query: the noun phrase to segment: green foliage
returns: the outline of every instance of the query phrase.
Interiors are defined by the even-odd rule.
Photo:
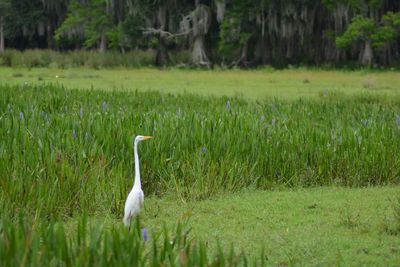
[[[385,45],[394,41],[397,35],[397,34],[396,30],[392,27],[388,26],[381,26],[383,27],[378,27],[377,29],[371,36],[372,43],[375,48],[379,48],[385,46]]]
[[[110,34],[113,29],[112,17],[106,11],[106,0],[92,0],[81,3],[76,0],[72,0],[69,5],[69,10],[67,18],[55,33],[55,39],[60,42],[62,35],[72,35],[77,34],[85,37],[85,46],[89,48],[94,46],[98,42],[102,35]]]
[[[386,24],[390,25],[398,29],[400,28],[400,12],[395,13],[393,12],[388,12],[383,16],[382,21]]]
[[[166,192],[174,192],[185,199],[203,199],[225,191],[230,192],[240,190],[245,187],[270,188],[276,185],[295,186],[337,185],[360,186],[398,183],[399,157],[397,151],[400,146],[399,139],[393,137],[400,133],[396,118],[400,112],[397,98],[393,99],[393,103],[382,103],[375,99],[362,97],[349,100],[328,99],[320,102],[301,100],[288,103],[277,101],[247,102],[240,98],[226,99],[203,98],[192,96],[161,95],[157,93],[107,93],[95,91],[72,91],[50,86],[32,88],[28,86],[14,87],[2,86],[0,140],[0,176],[6,178],[0,180],[0,193],[3,213],[12,216],[14,209],[30,213],[41,207],[43,217],[71,216],[83,210],[91,214],[106,211],[115,215],[121,214],[126,192],[132,185],[132,136],[136,134],[150,134],[156,137],[140,149],[143,181],[146,194],[162,194]]]
[[[336,45],[340,48],[344,49],[352,47],[356,45],[357,43],[366,41],[367,40],[371,42],[374,48],[380,48],[395,41],[398,34],[397,25],[400,25],[400,13],[389,12],[382,17],[382,25],[377,25],[373,19],[360,16],[355,17],[350,24],[345,32],[340,36],[336,38]]]
[[[121,26],[121,30],[122,36],[121,35],[123,45],[126,47],[134,47],[139,44],[142,33],[141,28],[143,27],[144,23],[143,18],[139,17],[141,16],[135,16],[131,15],[126,17],[126,19],[122,22]]]
[[[218,45],[218,49],[222,56],[228,59],[232,60],[236,60],[240,54],[242,48],[249,40],[252,36],[252,31],[249,20],[247,11],[252,8],[252,1],[233,1],[232,7],[226,15],[221,23],[220,28],[220,32]]]
[[[2,0],[0,6],[0,13],[5,15],[6,20],[5,23],[5,33],[7,37],[11,38],[16,37],[21,35],[21,31],[24,37],[31,38],[37,33],[37,26],[39,22],[43,21],[45,17],[45,13],[41,6],[40,0],[24,0],[12,1]]]
[[[214,253],[209,252],[204,242],[194,241],[187,237],[187,232],[179,223],[173,231],[166,228],[157,232],[151,233],[149,241],[144,241],[139,220],[135,220],[130,231],[120,226],[107,227],[90,223],[85,217],[78,222],[71,235],[62,223],[38,224],[40,225],[31,224],[21,219],[15,222],[1,218],[0,223],[0,260],[3,266],[50,266],[54,265],[61,266],[228,266],[242,266],[243,262],[249,261],[244,254],[237,254],[233,251],[228,254],[221,249]],[[261,258],[261,263],[265,262],[265,258]]]
[[[357,42],[362,41],[369,39],[371,35],[375,32],[376,28],[374,20],[372,18],[368,18],[361,16],[356,16],[352,21],[343,35],[336,38],[336,45],[340,48],[347,48],[353,45]]]

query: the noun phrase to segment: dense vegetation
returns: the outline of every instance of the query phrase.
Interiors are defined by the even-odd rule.
[[[13,217],[17,209],[25,214],[45,217],[72,216],[83,211],[92,214],[99,212],[121,214],[126,193],[132,184],[132,136],[136,134],[148,134],[156,136],[153,140],[141,146],[143,181],[146,194],[163,195],[171,191],[184,199],[204,199],[222,192],[232,192],[248,187],[267,189],[280,185],[291,186],[339,185],[356,186],[398,184],[400,165],[399,154],[400,142],[399,99],[378,99],[366,96],[345,99],[322,95],[320,100],[300,100],[288,103],[276,100],[249,102],[239,98],[204,98],[187,95],[163,95],[155,92],[141,93],[85,91],[66,90],[52,86],[32,87],[26,86],[12,87],[2,86],[0,140],[0,193],[3,213]]]
[[[47,48],[61,50],[97,47],[102,53],[111,48],[123,52],[133,50],[152,50],[155,54],[153,64],[161,65],[178,63],[171,59],[171,53],[189,51],[190,60],[182,60],[180,63],[208,66],[219,64],[226,66],[251,66],[263,64],[271,64],[275,66],[284,66],[288,64],[339,65],[357,61],[362,64],[397,65],[400,59],[400,2],[396,0],[343,0],[339,1],[323,0],[198,0],[165,0],[161,1],[133,0],[0,0],[0,53],[6,47],[22,49],[29,48]]]
[[[121,225],[109,229],[103,225],[99,225],[88,222],[86,217],[82,218],[74,229],[74,234],[70,235],[64,225],[60,223],[40,224],[32,225],[21,219],[16,223],[6,220],[0,220],[0,261],[3,266],[119,266],[226,266],[250,266],[264,265],[267,259],[261,252],[258,258],[248,258],[244,254],[235,252],[233,249],[229,252],[222,248],[210,253],[205,242],[193,241],[188,236],[189,231],[178,224],[173,232],[165,227],[159,232],[150,234],[141,230],[140,221],[136,220],[130,232]]]
[[[348,259],[338,259],[336,254],[324,262],[319,258],[324,250],[299,250],[296,244],[288,247],[282,242],[274,243],[270,236],[266,254],[260,250],[250,255],[213,244],[211,248],[201,240],[192,240],[187,227],[178,223],[175,228],[151,224],[148,234],[137,219],[130,232],[119,224],[124,201],[133,179],[132,136],[136,134],[152,134],[155,138],[139,146],[145,196],[176,194],[174,200],[206,199],[223,192],[234,192],[246,188],[307,187],[321,185],[365,186],[372,185],[399,185],[399,170],[400,98],[363,95],[355,96],[340,96],[327,92],[322,93],[319,99],[302,99],[289,102],[271,99],[251,101],[240,98],[222,98],[164,94],[153,92],[112,92],[69,90],[54,85],[16,86],[1,85],[0,117],[0,261],[5,266],[41,266],[45,265],[82,266],[125,266],[129,265],[152,266],[242,266],[281,263],[288,264],[317,262],[348,263]],[[253,200],[257,209],[248,210],[252,196],[244,202],[238,198],[246,218],[250,214],[262,216],[289,210],[287,205],[296,210],[297,218],[304,218],[304,212],[326,212],[339,223],[340,233],[355,229],[369,236],[367,243],[373,238],[373,245],[364,249],[384,255],[388,263],[397,262],[392,247],[399,235],[399,205],[395,202],[393,212],[376,213],[376,207],[366,210],[368,219],[362,222],[351,210],[337,210],[332,199],[325,203],[314,204],[319,193],[299,205],[283,201],[281,196],[271,196],[270,203],[262,196]],[[358,256],[356,263],[376,263],[376,256],[370,255],[374,259]],[[268,222],[274,231],[283,227],[285,232],[289,231],[285,224],[276,226],[276,222]],[[164,209],[155,213],[164,219],[172,208]],[[334,245],[337,254],[343,244],[349,244],[346,240]],[[383,233],[389,240],[382,245],[378,240]],[[322,225],[330,225],[321,214],[317,213]],[[312,222],[289,218],[299,224],[309,223],[312,227]],[[356,244],[353,248],[364,248],[366,243]],[[396,194],[396,190],[384,189],[389,194]],[[378,217],[370,221],[371,212]],[[379,242],[380,250],[372,250]],[[113,224],[105,222],[110,217]],[[211,206],[205,202],[206,210]]]

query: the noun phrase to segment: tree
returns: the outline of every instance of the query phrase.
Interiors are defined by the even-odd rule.
[[[218,50],[231,65],[248,65],[248,42],[252,35],[252,26],[248,17],[251,1],[243,1],[237,0],[231,2],[232,5],[221,21],[220,32],[220,39],[218,45]]]
[[[54,30],[59,27],[67,14],[68,0],[41,0],[43,7],[45,11],[45,16],[46,20],[45,22],[47,42],[47,48],[55,48]]]
[[[167,46],[168,41],[173,35],[170,31],[170,26],[173,26],[174,21],[172,19],[174,15],[174,11],[178,8],[177,1],[173,0],[157,0],[153,1],[146,2],[146,8],[142,8],[147,11],[142,13],[148,22],[147,25],[143,25],[142,29],[145,36],[154,37],[156,38],[156,65],[162,66],[168,64],[170,59],[169,58]]]
[[[3,53],[5,48],[5,44],[4,40],[5,36],[4,31],[5,25],[6,14],[9,14],[10,10],[10,1],[8,0],[0,0],[0,53]]]
[[[361,16],[356,16],[352,21],[343,35],[336,38],[336,44],[339,48],[346,49],[351,47],[360,42],[362,42],[364,46],[361,51],[361,55],[360,60],[362,65],[371,65],[373,59],[372,42],[372,35],[376,32],[376,28],[375,23],[372,18],[368,18]]]
[[[89,48],[97,44],[100,53],[105,52],[107,47],[107,34],[115,30],[112,17],[110,14],[110,2],[106,0],[89,0],[81,3],[76,0],[72,0],[68,7],[68,14],[66,19],[58,29],[57,29],[55,34],[56,40],[60,40],[63,35],[71,36],[76,35],[83,37],[85,40],[84,45]]]
[[[191,45],[192,62],[196,65],[209,67],[211,64],[210,60],[208,59],[205,47],[205,38],[210,28],[211,24],[211,12],[210,7],[206,5],[201,3],[200,0],[195,0],[194,6],[194,10],[191,10],[188,15],[184,16],[180,23],[180,35],[189,37]]]
[[[346,49],[359,45],[360,43],[364,45],[360,53],[360,63],[364,65],[371,65],[373,60],[373,51],[384,47],[391,42],[394,41],[397,35],[396,28],[400,27],[399,19],[400,15],[391,12],[384,15],[380,24],[376,24],[372,18],[368,18],[361,16],[355,16],[345,32],[340,36],[336,38],[336,43],[339,48]]]

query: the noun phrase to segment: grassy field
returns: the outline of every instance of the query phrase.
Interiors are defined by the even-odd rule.
[[[398,72],[387,71],[383,72],[360,71],[348,72],[350,71],[274,70],[270,69],[247,71],[238,70],[232,71],[214,70],[210,71],[173,69],[169,70],[145,69],[109,69],[99,70],[78,68],[64,69],[34,68],[30,69],[20,68],[13,69],[2,67],[0,71],[0,83],[13,84],[37,84],[52,83],[61,84],[68,88],[93,88],[105,90],[139,90],[143,91],[152,90],[168,93],[194,93],[202,95],[230,96],[241,95],[247,98],[258,99],[268,97],[275,97],[289,99],[297,99],[301,97],[317,97],[328,92],[349,95],[364,93],[374,94],[397,95],[400,89],[400,76]]]
[[[383,187],[359,189],[330,188],[297,189],[271,192],[250,190],[234,194],[228,194],[200,202],[176,203],[176,200],[167,200],[161,201],[154,199],[149,200],[146,209],[145,225],[159,226],[163,220],[174,223],[178,217],[183,221],[189,217],[188,225],[196,236],[209,242],[211,247],[215,246],[216,240],[220,240],[223,246],[229,248],[230,244],[234,243],[237,249],[243,249],[247,254],[258,255],[263,245],[270,264],[279,265],[347,265],[374,265],[395,266],[400,260],[400,241],[398,236],[400,229],[400,218],[395,219],[400,213],[399,187]]]
[[[18,231],[12,232],[9,225],[0,225],[9,240],[15,242],[11,249],[5,246],[4,235],[0,235],[0,259],[11,266],[20,265],[24,260],[34,265],[49,264],[56,259],[69,265],[89,265],[106,266],[110,264],[121,266],[138,262],[149,266],[154,258],[168,266],[174,265],[193,266],[196,262],[200,267],[199,259],[208,257],[208,261],[213,266],[245,266],[243,255],[250,264],[274,266],[342,266],[397,266],[400,259],[400,187],[380,187],[359,189],[329,188],[298,189],[268,192],[264,191],[246,190],[233,194],[226,194],[204,201],[196,201],[182,202],[171,196],[162,199],[154,197],[147,198],[144,211],[141,216],[143,226],[148,228],[150,242],[158,242],[159,252],[150,251],[154,244],[146,244],[137,240],[139,232],[128,233],[123,227],[121,219],[109,215],[92,217],[89,226],[84,227],[80,216],[70,219],[64,225],[64,231],[60,231],[60,225],[45,228],[25,226],[25,236]],[[170,247],[161,240],[167,235],[163,231],[165,223],[167,229],[178,229],[168,234],[170,239],[176,243]],[[192,264],[183,264],[186,256],[192,256]],[[32,249],[38,254],[43,255],[39,259],[35,258]],[[189,230],[186,243],[182,241],[183,237]],[[88,234],[86,242],[78,239]],[[223,250],[225,254],[225,262],[220,259]],[[169,250],[168,257],[162,255],[164,250]],[[42,245],[28,246],[40,241]],[[233,243],[235,252],[229,252]],[[188,243],[196,244],[189,249]],[[60,247],[55,251],[52,246]],[[163,233],[160,239],[159,232]],[[201,255],[206,252],[208,256]]]
[[[400,96],[395,89],[397,76],[392,72],[372,73],[319,72],[315,71],[259,71],[249,72],[158,70],[70,70],[81,76],[96,73],[119,81],[124,72],[133,81],[149,81],[154,84],[149,87],[127,87],[123,90],[114,90],[92,76],[93,88],[106,90],[72,90],[74,83],[78,89],[87,89],[90,85],[50,69],[15,70],[0,69],[2,77],[0,104],[0,259],[7,266],[43,265],[89,266],[166,265],[197,266],[298,265],[344,265],[349,266],[372,265],[396,266],[400,259],[400,154]],[[136,134],[154,135],[152,140],[140,145],[142,179],[146,200],[140,223],[149,230],[151,240],[146,243],[141,237],[139,224],[129,234],[122,224],[123,204],[133,181],[132,137]],[[281,90],[272,92],[262,83],[272,77],[281,77]],[[164,92],[184,92],[178,86],[189,80],[197,82],[186,90],[208,96],[188,94],[168,94]],[[289,77],[303,77],[306,72],[315,74],[314,79],[291,81]],[[237,87],[242,97],[226,83],[245,80]],[[59,75],[53,82],[65,82],[66,89],[50,83],[50,76]],[[315,84],[322,79],[332,87],[326,91]],[[362,76],[376,79],[368,84],[362,84]],[[340,83],[347,81],[349,90],[340,89]],[[156,92],[163,84],[167,85],[163,93]],[[201,85],[211,87],[198,92]],[[34,73],[45,75],[40,80]],[[229,251],[231,243],[236,252]]]

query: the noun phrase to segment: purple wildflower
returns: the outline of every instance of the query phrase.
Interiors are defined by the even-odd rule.
[[[80,109],[80,117],[83,117],[84,113],[84,110],[82,106]]]
[[[207,151],[206,147],[204,146],[202,146],[201,151],[202,154],[205,154]]]
[[[397,115],[396,120],[397,124],[400,125],[400,115]]]
[[[231,104],[230,100],[227,100],[226,104],[226,108],[229,109],[231,109]]]
[[[104,112],[107,108],[107,103],[104,101],[103,100],[102,107],[102,108]]]
[[[271,123],[272,126],[275,126],[276,124],[276,118],[272,118]]]
[[[24,115],[22,111],[20,112],[19,113],[20,120],[23,120],[24,119]]]
[[[367,119],[362,119],[361,122],[364,126],[367,126],[369,124],[369,120]]]
[[[148,232],[147,228],[142,228],[141,231],[144,242],[145,241],[149,240],[148,239]]]
[[[74,128],[72,131],[72,138],[75,139],[76,137],[76,132]]]

